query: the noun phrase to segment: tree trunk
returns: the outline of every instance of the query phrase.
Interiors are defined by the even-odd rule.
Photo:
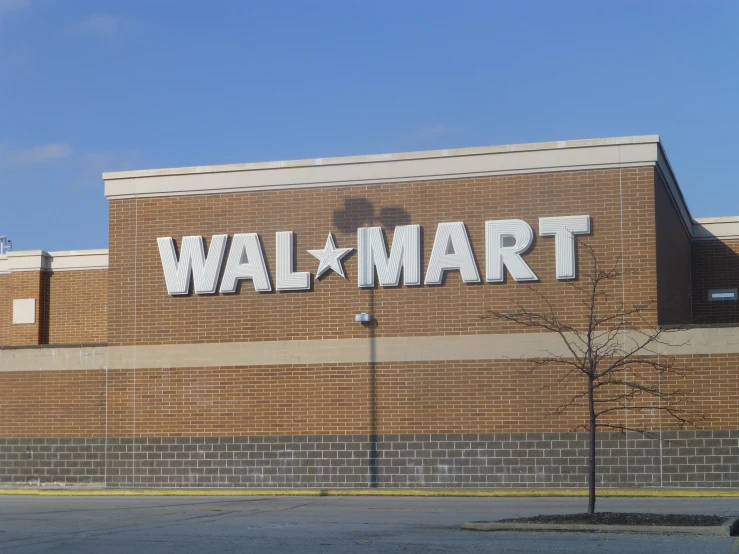
[[[594,405],[594,383],[592,378],[589,378],[588,385],[589,413],[589,468],[588,477],[589,491],[588,514],[595,514],[595,509],[596,493],[595,489],[596,471],[596,419]]]

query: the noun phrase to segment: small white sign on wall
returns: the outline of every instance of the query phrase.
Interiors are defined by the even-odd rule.
[[[35,313],[36,305],[36,299],[30,298],[32,299],[13,299],[13,324],[34,324],[36,321]]]

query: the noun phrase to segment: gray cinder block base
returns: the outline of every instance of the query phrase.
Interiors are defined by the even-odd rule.
[[[239,487],[262,488],[425,488],[578,487],[587,484],[587,436],[583,433],[477,433],[473,434],[420,434],[371,436],[365,435],[294,436],[165,437],[123,438],[0,438],[0,481],[7,483],[103,483],[113,487]],[[598,480],[601,487],[739,487],[739,431],[686,431],[665,433],[661,437],[636,434],[602,433],[599,439]]]

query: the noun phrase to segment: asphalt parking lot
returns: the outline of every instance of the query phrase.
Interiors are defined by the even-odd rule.
[[[569,513],[583,511],[586,501],[582,498],[426,498],[404,497],[77,497],[0,496],[0,552],[25,553],[229,553],[244,552],[305,554],[333,552],[384,553],[448,552],[463,553],[493,552],[497,554],[548,553],[614,553],[727,554],[739,548],[732,538],[638,535],[552,533],[485,533],[460,530],[462,522],[549,513]],[[599,499],[599,510],[739,515],[739,498],[655,499]]]

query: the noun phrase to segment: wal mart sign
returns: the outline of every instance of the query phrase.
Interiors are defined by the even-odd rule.
[[[400,284],[401,270],[405,286],[440,285],[446,271],[458,271],[464,283],[479,283],[482,279],[472,250],[466,226],[463,222],[445,222],[438,225],[424,278],[421,271],[421,229],[419,225],[396,226],[389,254],[383,229],[377,226],[357,229],[358,287],[371,288],[375,286],[375,273],[381,287],[395,287]],[[189,294],[191,280],[196,294],[235,293],[239,280],[251,280],[256,291],[267,292],[272,291],[272,279],[267,267],[260,237],[257,233],[234,234],[227,257],[228,235],[213,235],[207,255],[202,235],[182,237],[178,258],[173,237],[157,238],[168,293],[173,296]],[[523,219],[485,221],[485,280],[489,283],[503,283],[506,269],[515,281],[538,281],[537,277],[522,256],[533,245],[534,231]],[[590,234],[590,216],[540,217],[539,234],[543,237],[554,237],[556,276],[560,281],[576,278],[575,235]],[[294,256],[294,233],[290,231],[276,232],[276,265],[275,286],[278,291],[311,290],[312,272],[296,271]],[[324,248],[306,251],[319,260],[316,278],[331,270],[346,279],[342,259],[355,248],[337,248],[332,232],[328,234]],[[223,272],[219,289],[218,279]]]

